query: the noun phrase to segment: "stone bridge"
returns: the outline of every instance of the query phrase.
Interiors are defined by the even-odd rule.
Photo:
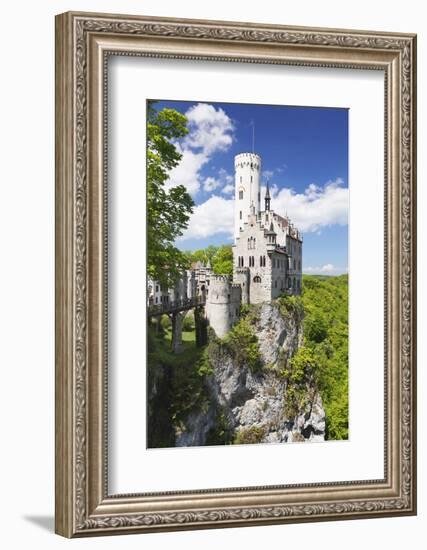
[[[179,353],[183,351],[182,336],[182,327],[184,318],[189,310],[194,309],[196,341],[196,346],[201,346],[207,343],[207,322],[204,309],[206,301],[205,296],[201,295],[193,298],[186,298],[164,303],[147,306],[147,315],[148,319],[155,317],[161,318],[162,315],[167,315],[171,319],[172,327],[172,349],[174,353]]]

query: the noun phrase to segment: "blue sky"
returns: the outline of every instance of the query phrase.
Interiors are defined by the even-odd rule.
[[[337,274],[347,272],[348,258],[348,113],[347,109],[214,103],[160,101],[155,108],[171,107],[185,114],[189,121],[189,134],[176,144],[184,156],[180,164],[171,174],[169,185],[184,184],[192,196],[196,206],[187,231],[176,243],[181,250],[194,250],[212,244],[219,245],[233,242],[234,188],[234,157],[237,153],[252,151],[254,126],[254,149],[262,158],[261,196],[263,206],[264,186],[268,178],[272,195],[271,208],[281,215],[287,214],[303,232],[303,271],[307,273]]]

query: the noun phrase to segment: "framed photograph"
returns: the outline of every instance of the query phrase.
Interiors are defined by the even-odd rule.
[[[56,17],[56,533],[69,537],[407,515],[416,514],[416,188],[416,36],[409,34],[326,29],[69,12]]]

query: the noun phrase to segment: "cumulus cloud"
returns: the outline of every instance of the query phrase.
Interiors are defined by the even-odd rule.
[[[330,263],[317,267],[303,267],[303,272],[308,274],[312,274],[335,275],[346,273],[348,272],[348,268],[337,267]]]
[[[195,195],[200,189],[202,185],[200,171],[211,159],[215,153],[225,151],[232,145],[234,137],[233,133],[234,129],[233,122],[221,108],[216,108],[211,104],[200,103],[189,108],[185,114],[187,116],[189,133],[183,140],[175,144],[182,155],[182,158],[179,165],[171,171],[168,182],[168,187],[179,185],[184,185],[190,194]],[[219,181],[221,185],[225,183],[220,176]]]
[[[234,191],[234,184],[226,184],[221,191],[224,194],[232,194]]]
[[[274,211],[280,214],[287,213],[295,225],[304,232],[318,232],[323,227],[334,225],[348,225],[349,189],[344,187],[342,177],[329,181],[322,187],[313,183],[308,186],[303,193],[295,193],[292,189],[284,188],[278,190],[276,186],[271,189],[271,193],[273,197],[272,203],[272,207]]]
[[[203,189],[207,192],[210,192],[218,188],[221,184],[219,180],[212,177],[207,177],[204,181],[203,185]]]
[[[287,213],[294,224],[304,232],[314,232],[319,233],[323,227],[335,225],[348,225],[348,189],[343,186],[343,179],[337,178],[326,183],[323,187],[311,183],[302,193],[296,193],[292,189],[286,188],[279,189],[276,183],[269,188],[272,198],[272,209],[277,213],[283,215]],[[230,237],[234,234],[234,199],[229,198],[218,195],[212,195],[208,200],[196,206],[190,220],[188,228],[180,240],[195,238],[203,238],[219,234],[225,234]],[[218,182],[232,181],[233,178],[224,171],[219,171],[219,178],[206,178],[204,183],[208,182],[208,186],[213,186],[226,196],[234,191],[233,183],[227,183],[221,190]],[[337,268],[330,263],[323,266],[306,268],[307,273],[332,273],[347,272],[342,268]],[[265,186],[261,192],[263,198],[265,193]]]
[[[192,238],[203,238],[212,236],[218,234],[225,234],[232,237],[234,229],[234,200],[224,198],[213,194],[207,201],[195,207],[188,226],[185,232],[179,240],[181,241]]]

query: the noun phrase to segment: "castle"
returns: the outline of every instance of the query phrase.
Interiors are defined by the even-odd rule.
[[[264,210],[261,210],[260,176],[261,172],[261,157],[254,153],[242,153],[235,156],[235,193],[233,263],[233,281],[226,276],[214,274],[210,264],[204,265],[199,262],[195,263],[185,273],[174,289],[161,290],[155,282],[149,282],[149,304],[153,305],[202,296],[205,300],[205,310],[206,318],[218,337],[223,337],[238,319],[241,304],[256,304],[272,300],[283,294],[294,295],[300,294],[302,281],[302,236],[287,216],[283,217],[272,210],[269,184],[267,184],[264,200]]]

